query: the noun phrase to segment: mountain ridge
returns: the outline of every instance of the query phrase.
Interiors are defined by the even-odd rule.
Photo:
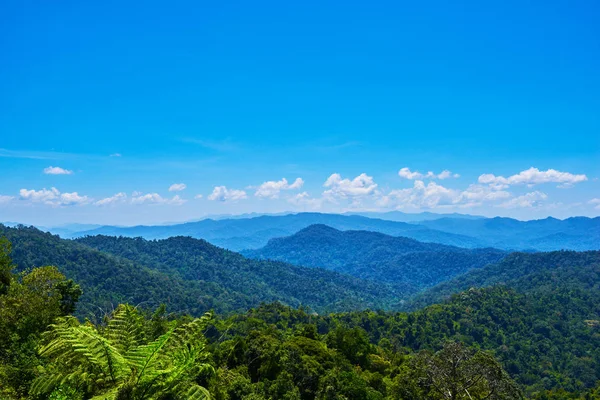
[[[507,254],[505,251],[490,248],[468,249],[434,243],[423,243],[410,238],[391,236],[376,232],[362,231],[341,231],[325,225],[312,225],[290,236],[272,239],[262,249],[241,251],[244,255],[256,259],[284,261],[296,265],[325,268],[365,279],[389,283],[403,283],[411,286],[414,292],[436,284],[474,268],[479,268],[489,263],[496,262]]]
[[[215,245],[235,251],[260,248],[266,245],[270,239],[291,235],[308,226],[316,224],[324,224],[340,230],[361,230],[379,232],[393,236],[404,236],[423,242],[438,243],[466,248],[493,247],[509,250],[526,250],[549,251],[564,249],[584,251],[600,249],[600,217],[573,217],[562,220],[551,217],[539,220],[523,221],[503,217],[485,218],[476,216],[455,218],[439,214],[440,218],[410,223],[369,217],[359,215],[316,213],[294,213],[281,215],[265,215],[250,217],[223,219],[204,219],[199,221],[170,225],[142,225],[130,227],[103,226],[95,229],[69,233],[63,229],[54,231],[72,237],[101,234],[113,236],[142,237],[149,239],[162,239],[173,236],[188,236],[204,239]]]

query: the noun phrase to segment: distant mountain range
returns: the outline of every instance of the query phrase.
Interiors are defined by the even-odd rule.
[[[582,251],[600,249],[600,218],[574,217],[563,220],[556,219],[551,217],[539,220],[521,221],[509,218],[496,217],[483,219],[447,218],[420,222],[420,225],[431,229],[470,237],[480,241],[484,241],[489,246],[506,249],[514,249],[548,251],[565,249]]]
[[[428,221],[443,218],[472,219],[484,219],[486,217],[467,214],[455,213],[441,214],[429,212],[411,213],[406,213],[398,211],[391,211],[387,212],[348,212],[343,215],[356,215],[380,219],[402,222],[417,223],[423,221]]]
[[[205,219],[200,221],[169,225],[123,227],[111,226],[93,226],[91,230],[76,226],[67,226],[46,229],[65,238],[73,238],[99,234],[112,236],[141,237],[148,239],[163,239],[175,236],[187,236],[206,240],[215,245],[235,251],[260,248],[266,245],[270,239],[289,236],[311,225],[322,224],[341,230],[360,230],[383,233],[388,235],[408,237],[422,242],[437,243],[466,248],[477,248],[492,247],[507,250],[548,251],[565,249],[582,251],[600,249],[600,218],[575,217],[562,220],[548,218],[540,220],[522,221],[509,218],[489,218],[460,214],[450,217],[431,213],[409,214],[392,212],[390,213],[363,213],[368,216],[343,214],[305,213],[278,215],[265,215],[249,218],[242,217],[218,219]],[[411,223],[389,220],[406,218],[421,218],[421,221]],[[390,219],[369,218],[374,215]]]
[[[298,265],[324,268],[365,279],[394,284],[402,283],[411,288],[413,293],[447,280],[475,268],[480,268],[488,264],[497,262],[507,254],[505,251],[489,248],[483,249],[467,249],[433,243],[425,243],[403,237],[395,237],[375,232],[361,231],[340,231],[325,225],[312,225],[288,237],[271,239],[266,247],[256,250],[247,250],[241,253],[251,258],[283,261]]]
[[[253,218],[227,219],[216,220],[210,219],[180,224],[165,226],[145,226],[123,227],[105,226],[90,230],[83,230],[75,233],[68,237],[82,237],[88,235],[100,235],[134,237],[143,237],[147,239],[163,239],[175,236],[187,236],[204,239],[215,245],[235,251],[246,249],[255,249],[265,246],[269,240],[273,238],[292,235],[302,229],[315,224],[324,224],[340,230],[363,230],[379,232],[394,236],[403,236],[426,242],[433,242],[470,248],[483,246],[481,241],[466,236],[438,231],[419,225],[352,215],[313,213],[299,213],[279,216],[261,216]]]

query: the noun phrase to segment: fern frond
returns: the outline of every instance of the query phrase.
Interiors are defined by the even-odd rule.
[[[139,381],[149,369],[155,369],[160,366],[160,359],[162,354],[162,350],[167,346],[171,338],[173,332],[169,331],[149,344],[136,347],[128,352],[125,357],[130,366],[136,369]]]
[[[56,363],[66,366],[77,365],[79,370],[88,370],[105,375],[112,381],[116,381],[126,370],[126,361],[116,348],[105,338],[100,335],[93,327],[86,325],[80,325],[74,326],[70,321],[52,326],[50,336],[54,339],[40,349],[40,355],[50,358]]]
[[[190,345],[191,344],[204,341],[204,337],[203,333],[212,317],[212,313],[206,313],[201,317],[195,319],[189,323],[180,326],[175,329],[169,348],[170,351],[177,351]]]
[[[120,388],[115,388],[108,391],[97,395],[91,398],[90,400],[112,400],[116,399]]]
[[[63,378],[63,374],[59,373],[47,373],[34,379],[31,386],[30,391],[31,395],[39,395],[49,393],[57,386],[59,385]]]
[[[39,353],[51,361],[46,371],[34,381],[31,390],[32,394],[47,394],[60,384],[67,384],[74,387],[84,387],[87,393],[101,393],[92,398],[96,400],[112,400],[118,397],[127,396],[138,399],[154,399],[169,394],[176,395],[180,398],[193,400],[210,398],[208,391],[193,382],[199,373],[214,368],[202,362],[208,357],[205,345],[204,331],[212,316],[208,313],[201,317],[171,330],[150,343],[142,345],[143,335],[143,320],[133,306],[121,305],[114,312],[103,330],[89,323],[81,324],[73,317],[62,318],[44,334],[44,345],[39,349]]]
[[[182,384],[181,387],[176,387],[176,393],[178,398],[189,400],[202,400],[211,399],[211,396],[208,390],[205,388],[196,384],[192,384],[186,385]]]
[[[141,343],[143,326],[142,318],[133,306],[121,304],[116,308],[110,319],[104,335],[120,352],[124,354],[131,348],[137,346]]]

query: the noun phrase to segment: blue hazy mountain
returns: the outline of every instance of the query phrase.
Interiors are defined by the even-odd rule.
[[[141,226],[126,227],[104,226],[93,229],[64,231],[49,230],[67,238],[101,234],[113,236],[142,237],[149,239],[162,239],[174,236],[187,236],[204,239],[215,245],[236,251],[261,248],[267,244],[270,239],[291,235],[311,225],[318,224],[327,225],[339,230],[362,230],[382,233],[393,236],[403,236],[423,242],[431,242],[467,248],[490,247],[511,250],[548,251],[565,249],[572,250],[593,250],[600,249],[600,218],[575,217],[562,220],[551,218],[528,221],[521,221],[509,218],[486,218],[461,214],[460,217],[445,217],[410,223],[369,217],[358,215],[314,213],[298,213],[292,214],[212,219],[169,225]],[[442,215],[421,213],[419,219]],[[390,218],[403,216],[395,213],[385,215]]]
[[[393,221],[413,223],[423,221],[435,220],[442,218],[473,219],[483,219],[486,217],[467,214],[455,213],[441,214],[429,212],[409,213],[398,211],[390,211],[388,212],[349,212],[344,214],[349,215],[356,215]]]
[[[588,250],[600,250],[600,218],[574,217],[563,220],[549,217],[545,219],[526,221],[521,221],[509,218],[496,217],[483,219],[445,218],[420,222],[420,225],[439,231],[467,236],[483,241],[490,246],[507,249],[533,249],[541,251],[548,251],[564,249],[581,251]]]
[[[204,239],[215,245],[236,251],[263,247],[273,238],[291,235],[311,225],[318,224],[324,224],[340,230],[363,230],[383,233],[394,236],[403,236],[426,242],[433,242],[469,248],[484,246],[481,241],[466,236],[443,232],[418,225],[353,215],[314,213],[300,213],[277,216],[261,216],[253,218],[219,219],[207,219],[195,222],[164,226],[145,226],[123,227],[106,226],[91,230],[85,230],[72,235],[71,237],[78,237],[101,234],[111,236],[140,237],[148,239],[162,239],[174,236],[187,236]]]
[[[476,268],[480,268],[488,264],[497,262],[507,254],[505,251],[489,248],[481,249],[468,249],[434,243],[425,243],[404,237],[395,237],[376,232],[360,231],[341,231],[325,225],[312,225],[288,237],[271,239],[267,245],[260,249],[243,251],[242,254],[252,258],[282,261],[298,265],[324,268],[365,279],[395,284],[402,283],[410,286],[416,291],[429,287]]]

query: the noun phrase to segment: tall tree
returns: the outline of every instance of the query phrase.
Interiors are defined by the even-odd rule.
[[[18,274],[12,274],[12,262],[10,257],[11,243],[4,238],[0,238],[0,398],[18,398],[26,394],[29,384],[39,363],[35,350],[41,334],[55,319],[73,311],[82,290],[73,281],[69,280],[54,267],[49,266],[37,268]]]
[[[517,386],[491,354],[465,347],[462,343],[449,341],[440,351],[433,353],[426,351],[421,352],[416,358],[415,366],[422,374],[422,384],[427,386],[442,399],[452,400],[465,399],[488,399],[492,400],[511,399],[520,399],[522,396]]]
[[[13,267],[11,258],[10,257],[11,247],[11,243],[4,237],[0,237],[0,295],[5,294],[11,281],[11,272]]]

